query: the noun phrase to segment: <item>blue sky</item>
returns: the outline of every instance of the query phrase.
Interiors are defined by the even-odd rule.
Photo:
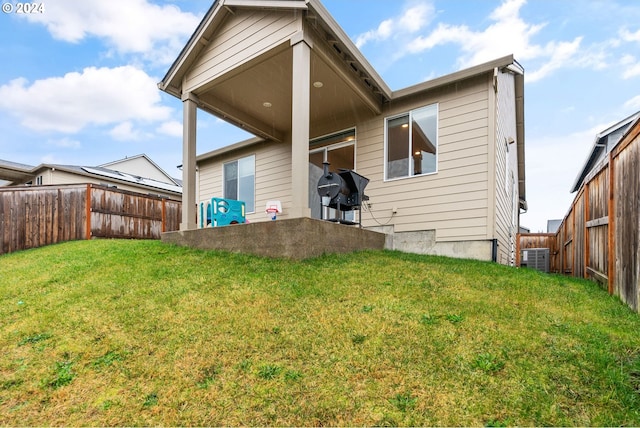
[[[592,146],[596,133],[640,110],[640,3],[636,0],[416,0],[396,1],[370,0],[326,0],[322,2],[392,89],[398,89],[512,53],[525,69],[526,162],[528,213],[522,216],[522,224],[536,231],[545,231],[547,219],[564,217],[573,198],[569,191]],[[42,13],[16,14],[16,2],[4,0],[0,22],[0,159],[33,165],[52,163],[94,166],[144,152],[170,174],[180,178],[182,110],[180,101],[159,91],[156,86],[211,4],[211,0],[44,0]],[[247,134],[201,111],[198,120],[198,153],[202,153],[247,138]]]

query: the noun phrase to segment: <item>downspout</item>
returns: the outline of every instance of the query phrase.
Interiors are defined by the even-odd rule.
[[[488,206],[487,219],[487,238],[490,238],[491,246],[491,258],[492,262],[497,262],[497,248],[498,244],[497,235],[497,222],[496,215],[498,195],[497,184],[497,122],[497,102],[499,70],[496,66],[493,71],[488,87],[488,103],[489,107],[488,116],[488,135],[487,139],[488,151],[488,166],[489,170],[488,181],[489,192],[490,198]]]
[[[499,239],[495,238],[491,240],[492,244],[492,262],[497,262],[498,250],[498,240]]]

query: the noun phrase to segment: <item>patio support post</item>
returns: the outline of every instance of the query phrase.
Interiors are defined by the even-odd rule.
[[[183,177],[182,200],[182,222],[180,225],[180,230],[192,230],[197,228],[196,221],[196,213],[197,209],[196,202],[196,137],[197,109],[198,99],[194,94],[190,93],[182,94],[183,108],[183,158],[182,163]]]
[[[292,152],[292,205],[290,214],[291,218],[311,217],[309,205],[309,141],[310,101],[310,48],[303,36],[296,40],[292,40],[293,59],[292,64],[293,70],[292,77],[292,132],[291,136]]]

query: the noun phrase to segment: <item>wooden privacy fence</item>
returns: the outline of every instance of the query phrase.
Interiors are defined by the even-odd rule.
[[[99,238],[159,239],[162,232],[178,230],[181,219],[181,202],[93,184],[74,185],[0,188],[0,254],[66,241]]]
[[[549,248],[551,271],[579,277],[589,278],[604,284],[610,294],[616,295],[637,312],[639,311],[640,291],[639,213],[640,209],[640,122],[636,122],[620,142],[586,177],[557,233],[553,234],[520,234],[518,241],[518,257],[521,249],[534,248]]]

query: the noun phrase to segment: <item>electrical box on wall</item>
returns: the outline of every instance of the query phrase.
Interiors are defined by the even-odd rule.
[[[549,267],[549,248],[530,248],[521,250],[520,266],[532,268],[549,274],[550,265]]]

